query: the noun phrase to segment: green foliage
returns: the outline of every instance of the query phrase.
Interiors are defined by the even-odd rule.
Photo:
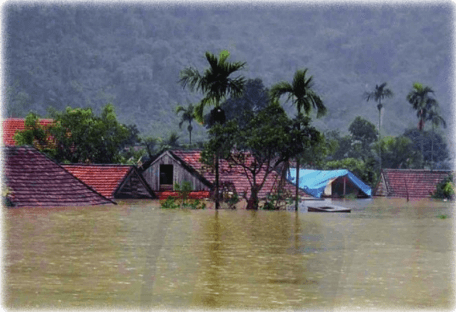
[[[177,199],[171,196],[169,196],[165,201],[161,201],[160,204],[161,208],[164,209],[173,209],[180,208],[180,204],[177,203]]]
[[[350,132],[352,136],[352,140],[361,144],[363,149],[368,149],[372,143],[374,143],[378,138],[378,133],[376,129],[375,125],[361,117],[357,116],[354,121],[350,124],[349,128],[349,132]]]
[[[371,99],[375,100],[374,101],[379,103],[377,106],[380,114],[381,108],[382,110],[383,104],[380,102],[385,98],[389,98],[393,97],[393,92],[388,88],[386,88],[387,83],[385,82],[380,85],[376,85],[375,90],[371,92],[366,92],[365,91],[364,96],[367,102]]]
[[[49,105],[63,111],[65,106],[80,107],[90,106],[98,113],[107,101],[115,104],[120,123],[136,123],[142,134],[162,137],[180,121],[169,107],[169,103],[184,102],[189,93],[176,83],[180,69],[190,63],[203,70],[208,63],[201,52],[208,50],[218,54],[220,46],[227,46],[236,60],[248,60],[249,72],[262,79],[266,87],[292,77],[296,69],[305,64],[318,82],[315,87],[321,94],[330,111],[322,121],[327,129],[345,129],[360,108],[360,92],[372,89],[379,77],[387,77],[397,96],[389,102],[385,114],[385,129],[389,135],[399,135],[414,118],[404,100],[413,79],[420,79],[435,88],[443,109],[442,116],[450,116],[452,99],[451,83],[452,69],[450,65],[453,55],[451,36],[440,35],[452,33],[452,5],[448,2],[426,6],[417,5],[353,6],[347,4],[323,6],[231,6],[221,13],[219,6],[196,6],[182,2],[175,5],[94,6],[89,4],[44,6],[16,3],[4,7],[5,61],[5,87],[15,89],[4,98],[4,117],[24,117],[31,109],[44,116]],[[192,133],[192,142],[205,138],[204,129],[196,124]],[[361,109],[365,117],[377,115],[375,106],[364,105]],[[198,95],[193,94],[189,97],[192,102],[199,100]],[[290,115],[295,112],[287,105],[286,110]]]
[[[412,142],[411,149],[417,153],[421,153],[421,144],[423,144],[423,160],[425,164],[429,164],[432,159],[436,162],[441,162],[447,160],[449,156],[448,146],[444,139],[442,135],[436,132],[432,131],[427,131],[425,130],[421,131],[415,128],[406,129],[402,136],[408,138]]]
[[[166,209],[188,208],[191,209],[205,209],[207,204],[198,199],[193,200],[189,199],[189,195],[193,189],[192,182],[184,181],[180,184],[174,184],[174,190],[179,193],[178,197],[170,196],[165,200],[160,202],[161,208]]]
[[[279,210],[284,208],[288,205],[292,204],[295,201],[291,198],[293,194],[289,191],[285,189],[281,188],[278,188],[272,193],[267,196],[266,200],[261,208],[261,209],[266,210]]]
[[[372,160],[365,162],[363,160],[352,158],[347,158],[339,160],[326,162],[322,168],[323,170],[327,170],[346,169],[352,172],[356,176],[371,187],[374,187],[377,181],[378,173],[375,168],[375,164]]]
[[[234,120],[243,125],[249,121],[250,113],[256,112],[266,107],[270,103],[269,94],[269,90],[264,85],[260,78],[246,80],[244,91],[242,95],[238,97],[231,97],[222,103],[221,106],[225,113],[226,121]],[[215,121],[211,119],[211,114],[209,113],[204,116],[204,124],[206,128],[212,127],[215,123]]]
[[[179,123],[179,128],[181,129],[184,122],[188,122],[188,126],[187,129],[189,133],[189,141],[191,146],[191,134],[193,129],[192,122],[195,117],[194,110],[194,108],[192,104],[188,104],[187,109],[180,105],[177,106],[175,110],[176,114],[178,114],[182,112],[181,117],[181,119]]]
[[[377,152],[380,145],[383,168],[417,168],[419,165],[420,154],[419,151],[414,150],[412,141],[406,137],[401,136],[397,137],[389,136],[382,138],[380,142],[374,144],[373,148],[374,152]]]
[[[238,124],[234,119],[223,125],[217,124],[208,131],[212,139],[206,144],[201,154],[201,160],[208,166],[213,166],[214,155],[218,152],[221,157],[244,168],[251,187],[251,196],[250,200],[255,206],[258,202],[257,194],[263,186],[266,179],[273,170],[277,169],[279,165],[297,156],[313,159],[316,155],[312,155],[309,151],[316,145],[324,143],[323,137],[315,128],[310,125],[310,118],[299,115],[293,119],[289,119],[283,108],[276,102],[272,102],[265,108],[255,113],[247,112],[250,117],[248,122],[244,124]],[[257,179],[258,173],[263,170],[264,174],[261,179]]]
[[[184,205],[187,203],[188,198],[190,194],[193,189],[192,183],[188,181],[182,181],[182,183],[181,184],[177,183],[174,184],[174,190],[179,193],[180,196],[179,197]]]
[[[454,199],[455,189],[453,177],[453,176],[452,174],[447,177],[437,184],[436,189],[432,195],[432,198],[441,199]]]
[[[53,140],[50,136],[50,129],[53,125],[44,126],[39,123],[39,118],[37,114],[30,112],[25,119],[25,130],[21,131],[16,131],[14,138],[16,145],[20,146],[25,145],[32,145],[39,150],[43,152],[52,158],[56,155],[56,147]]]
[[[119,154],[120,149],[131,136],[131,132],[128,128],[117,121],[116,115],[112,104],[107,104],[103,109],[100,116],[95,116],[91,108],[84,109],[67,107],[64,112],[54,112],[53,117],[55,121],[55,126],[49,129],[56,141],[57,147],[55,158],[60,162],[68,161],[74,163],[116,163],[121,160]]]
[[[317,118],[324,116],[326,114],[327,110],[323,103],[322,99],[319,97],[313,89],[313,78],[311,75],[308,79],[306,76],[308,69],[301,70],[297,70],[294,75],[292,83],[284,82],[280,82],[271,87],[271,95],[273,98],[278,100],[283,95],[288,95],[287,101],[292,101],[293,105],[295,105],[299,113],[304,110],[305,115],[309,116],[311,109],[315,109],[317,112]]]
[[[174,132],[169,133],[168,137],[164,139],[159,139],[155,142],[159,142],[159,145],[161,150],[165,149],[169,149],[176,148],[180,146],[180,144],[178,141],[180,137],[179,137],[177,133],[173,131]],[[149,142],[152,143],[152,141]]]
[[[230,55],[228,51],[224,50],[220,52],[218,59],[214,54],[207,51],[205,55],[210,67],[205,70],[201,75],[197,69],[189,67],[181,71],[179,81],[184,88],[188,86],[191,91],[200,91],[204,97],[196,107],[195,110],[195,117],[198,122],[203,122],[203,111],[205,106],[209,104],[214,104],[216,108],[219,106],[222,99],[228,94],[232,96],[237,97],[241,95],[243,91],[245,80],[242,76],[234,78],[230,78],[230,75],[244,67],[245,63],[243,62],[235,62],[231,63],[227,61]]]
[[[437,217],[441,219],[447,219],[449,216],[445,214],[439,214]]]
[[[194,199],[196,200],[191,200],[181,206],[184,208],[197,209],[204,209],[206,208],[206,204],[198,199]]]

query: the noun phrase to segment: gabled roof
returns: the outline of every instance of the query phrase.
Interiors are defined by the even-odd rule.
[[[235,187],[237,193],[241,194],[245,192],[247,197],[250,196],[250,184],[245,171],[241,166],[230,163],[222,158],[219,164],[220,184],[229,183]],[[200,180],[209,182],[213,185],[215,182],[215,173],[204,166],[200,161],[200,150],[168,150],[174,157],[182,162],[199,176]],[[259,194],[259,198],[266,198],[267,195],[272,192],[279,182],[280,181],[280,177],[278,173],[273,170],[268,176]],[[290,191],[295,192],[295,186],[286,180],[285,188]],[[262,169],[257,176],[257,182],[262,181],[266,172]],[[309,195],[301,191],[301,196],[311,197]],[[248,161],[252,162],[254,157],[250,157]]]
[[[97,192],[83,182],[76,178],[61,166],[50,159],[33,147],[25,146],[19,147],[11,146],[7,146],[2,148],[4,152],[4,162],[3,171],[6,184],[9,190],[12,191],[11,200],[15,206],[40,207],[75,206],[99,205],[104,204],[115,204],[115,203]]]
[[[70,164],[68,165],[63,165],[63,167],[79,179],[96,190],[104,196],[111,199],[115,198],[119,194],[123,192],[126,185],[132,177],[137,178],[136,188],[139,188],[143,197],[156,198],[150,187],[144,179],[141,174],[138,173],[134,165],[105,164]],[[141,194],[137,194],[138,197]]]
[[[15,136],[16,131],[21,131],[25,130],[25,119],[23,118],[9,118],[2,121],[3,144],[7,146],[14,146],[16,143],[14,139],[14,134]],[[44,126],[54,123],[53,119],[41,119],[40,118],[39,123]]]
[[[428,170],[406,169],[383,169],[381,175],[381,180],[377,186],[376,189],[375,195],[384,195],[392,197],[399,197],[406,198],[408,193],[409,198],[429,198],[436,188],[436,185],[452,172],[448,170],[434,170],[432,171]]]

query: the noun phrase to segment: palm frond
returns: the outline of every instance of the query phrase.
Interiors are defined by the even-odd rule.
[[[187,85],[192,92],[196,89],[198,91],[201,87],[201,83],[203,79],[203,78],[200,73],[195,69],[190,67],[183,70],[182,70],[180,74],[180,78],[179,82],[183,87],[184,89]]]
[[[284,81],[282,82],[276,83],[271,89],[270,91],[271,97],[275,99],[279,99],[282,95],[290,93],[294,92],[293,91],[293,86],[289,83]]]

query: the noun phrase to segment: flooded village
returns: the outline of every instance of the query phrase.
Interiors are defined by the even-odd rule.
[[[174,5],[65,6],[5,5],[7,77],[4,114],[1,123],[3,238],[3,280],[2,305],[5,309],[250,310],[450,310],[454,308],[454,141],[448,66],[451,52],[449,44],[452,7],[358,6],[327,6],[217,7]]]

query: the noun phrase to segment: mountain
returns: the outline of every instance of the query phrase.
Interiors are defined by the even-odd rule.
[[[178,118],[174,113],[175,106],[198,101],[202,96],[182,88],[178,83],[180,71],[189,65],[202,71],[208,66],[203,54],[207,51],[217,54],[225,48],[231,52],[230,60],[247,62],[247,68],[241,72],[246,78],[260,78],[267,88],[282,80],[291,81],[296,69],[308,68],[315,81],[314,89],[323,99],[328,109],[328,115],[314,122],[315,126],[321,130],[337,130],[346,133],[351,122],[359,115],[377,124],[378,114],[375,102],[366,102],[362,96],[364,92],[374,90],[376,84],[386,82],[396,96],[384,102],[383,134],[399,135],[408,127],[416,127],[417,117],[405,99],[414,82],[420,82],[433,88],[443,114],[452,127],[452,70],[452,5],[447,2],[432,4],[378,4],[372,5],[350,4],[318,5],[278,4],[234,5],[222,4],[216,5],[159,3],[125,4],[69,4],[61,3],[42,4],[20,3],[4,4],[4,50],[5,116],[24,117],[30,109],[44,116],[48,107],[62,109],[67,106],[90,107],[97,111],[108,102],[114,103],[120,121],[129,124],[135,123],[143,134],[163,136],[172,131],[177,131],[185,142],[188,138],[187,131],[178,129]],[[197,125],[192,134],[196,141],[204,137],[206,129]],[[285,103],[286,110],[292,115],[295,109]]]

